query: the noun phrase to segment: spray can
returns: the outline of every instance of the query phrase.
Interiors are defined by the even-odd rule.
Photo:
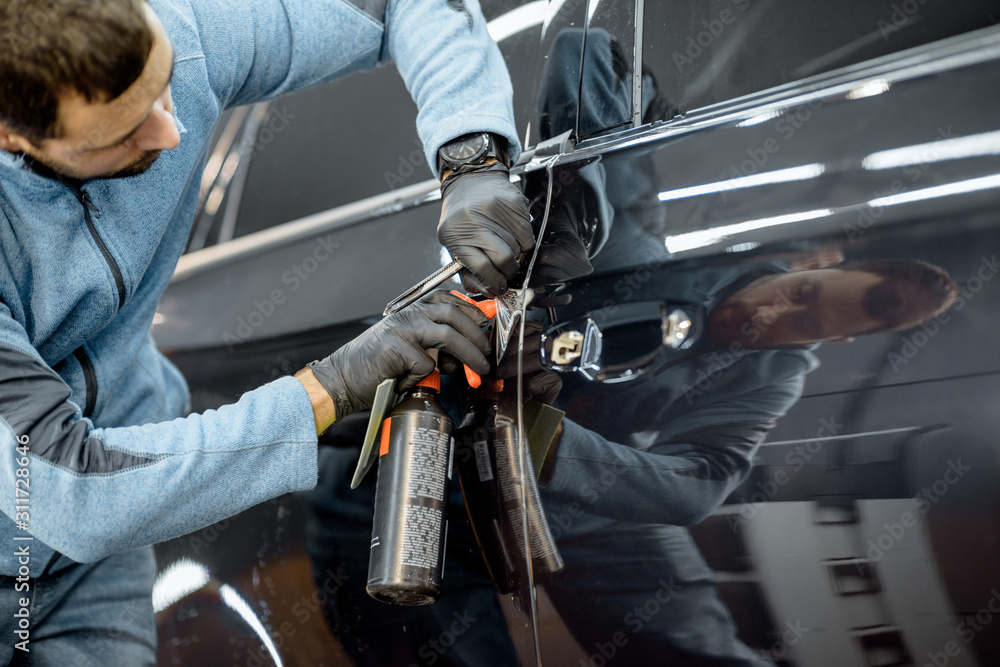
[[[499,404],[500,381],[488,389],[474,393],[469,408],[456,434],[456,465],[464,499],[474,531],[492,578],[501,595],[522,589],[531,581],[544,582],[563,569],[564,565],[544,513],[530,456],[521,457],[516,424],[512,417],[505,415]]]
[[[447,523],[446,512],[452,456],[452,420],[439,403],[440,375],[436,370],[405,396],[382,424],[367,591],[370,596],[380,601],[409,606],[430,604],[436,601],[441,590]]]

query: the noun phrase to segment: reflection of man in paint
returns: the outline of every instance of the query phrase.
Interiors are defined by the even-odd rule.
[[[957,289],[941,269],[922,262],[899,260],[879,260],[863,262],[848,262],[827,268],[798,271],[761,277],[732,295],[712,310],[708,322],[709,332],[715,341],[739,342],[751,348],[760,348],[850,339],[855,336],[909,328],[936,316],[946,308],[955,297]]]
[[[559,402],[569,416],[542,469],[546,510],[567,568],[545,586],[567,625],[588,653],[608,659],[612,647],[616,664],[640,664],[651,655],[667,656],[672,664],[768,664],[735,637],[735,626],[714,585],[714,576],[683,526],[694,525],[713,512],[747,476],[756,450],[764,436],[800,397],[805,377],[818,363],[808,348],[817,342],[909,328],[940,314],[955,298],[956,286],[940,268],[912,260],[879,260],[826,266],[823,262],[803,262],[792,272],[781,262],[765,262],[742,269],[706,269],[696,272],[656,271],[641,285],[636,283],[630,297],[633,302],[656,299],[704,309],[706,333],[692,351],[662,361],[634,382],[604,384],[568,377]],[[619,643],[599,643],[612,619],[622,619],[625,629]],[[668,603],[656,599],[664,581],[671,585]],[[587,305],[575,298],[566,309],[582,314]],[[622,302],[609,307],[606,323],[611,326]],[[594,279],[614,284],[614,275]],[[573,286],[586,296],[586,285]]]
[[[770,664],[736,638],[735,626],[715,587],[714,577],[685,528],[711,514],[749,473],[754,453],[765,435],[800,397],[805,376],[818,365],[807,344],[906,328],[942,312],[954,298],[955,286],[942,270],[920,262],[884,261],[835,264],[843,258],[818,256],[790,265],[770,261],[746,268],[721,267],[686,273],[661,270],[670,259],[662,238],[670,223],[656,197],[658,180],[650,155],[639,149],[604,155],[600,162],[557,167],[561,196],[554,199],[534,276],[557,282],[596,273],[597,279],[574,285],[574,301],[557,310],[561,321],[602,309],[609,294],[613,302],[601,325],[613,324],[617,306],[649,300],[691,304],[707,314],[705,332],[697,347],[630,383],[603,385],[567,376],[560,402],[569,415],[541,470],[546,513],[567,567],[544,587],[592,665],[675,665]],[[555,39],[542,82],[540,127],[544,139],[574,127],[609,128],[631,79],[608,32],[592,29],[582,50],[582,32],[566,30]],[[648,93],[656,87],[644,81],[643,118],[648,122],[670,105]],[[605,280],[608,288],[599,299],[586,287]]]
[[[935,336],[941,325],[947,324],[950,320],[950,315],[943,313],[935,317],[935,322],[927,322],[921,325],[921,330],[914,332],[907,337],[903,337],[901,344],[897,351],[890,351],[887,355],[887,359],[893,372],[898,372],[900,368],[910,362],[925,345]],[[955,312],[960,311],[983,289],[985,283],[993,279],[1000,271],[1000,265],[994,255],[989,258],[984,256],[976,273],[967,279],[960,287],[952,308]]]

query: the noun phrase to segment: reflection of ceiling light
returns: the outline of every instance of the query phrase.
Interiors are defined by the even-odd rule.
[[[775,111],[769,111],[751,117],[738,123],[737,127],[743,128],[761,124],[770,120],[778,118],[782,115],[781,112]]]
[[[487,26],[489,34],[495,42],[499,42],[522,31],[543,23],[546,19],[548,2],[544,0],[536,0],[512,10],[490,21]]]
[[[219,590],[222,598],[226,605],[239,614],[253,629],[270,654],[272,659],[277,667],[283,667],[283,663],[271,638],[247,602],[231,586],[223,584]]]
[[[1000,131],[996,131],[952,139],[943,138],[937,141],[874,153],[863,159],[863,168],[869,170],[879,170],[926,164],[951,160],[1000,154]]]
[[[541,22],[543,26],[542,31],[542,37],[544,37],[552,21],[561,11],[567,0],[551,0],[551,2],[540,3],[547,5],[547,9],[544,13],[545,15]],[[587,13],[588,22],[594,15],[599,7],[600,0],[590,0]],[[575,11],[581,0],[574,0],[573,5],[570,10]],[[540,4],[538,3],[529,3],[532,4]]]
[[[851,90],[846,96],[846,99],[855,100],[878,95],[886,92],[890,89],[891,84],[888,80],[879,78],[865,83]]]
[[[154,611],[159,612],[201,588],[208,583],[210,576],[206,567],[187,558],[182,558],[169,566],[159,574],[153,586],[152,597]]]
[[[566,1],[567,0],[552,0],[546,4],[548,5],[546,15],[543,21],[542,33],[542,37],[545,37],[546,32],[553,19],[561,10]]]
[[[806,180],[820,176],[825,172],[825,167],[820,164],[813,164],[803,166],[773,171],[702,185],[661,192],[658,196],[659,200],[663,202],[684,198],[772,184]]]
[[[816,210],[761,219],[666,237],[665,242],[667,250],[673,254],[702,247],[721,242],[733,235],[764,228],[815,219],[832,215],[831,209]]]
[[[226,190],[223,186],[216,184],[212,188],[205,204],[205,213],[210,216],[215,215],[218,211],[224,198]]]
[[[874,208],[904,204],[991,189],[1000,187],[1000,174],[993,175],[939,186],[926,188],[911,192],[905,192],[868,201],[868,205]]]
[[[725,252],[730,253],[735,253],[751,251],[761,246],[760,242],[751,241],[733,245],[725,249]]]
[[[591,0],[588,7],[588,20],[592,19],[598,8],[600,0]]]
[[[153,586],[152,597],[154,612],[159,612],[205,586],[210,581],[210,574],[206,567],[187,558],[181,558],[169,566],[159,574]],[[224,603],[243,618],[254,631],[267,649],[277,667],[283,667],[283,663],[270,636],[248,603],[230,585],[224,584],[219,587],[219,593]]]

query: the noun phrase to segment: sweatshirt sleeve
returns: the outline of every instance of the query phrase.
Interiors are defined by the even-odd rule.
[[[746,477],[752,465],[752,457],[759,443],[775,422],[727,424],[688,434],[674,442],[664,443],[644,452],[612,441],[569,420],[564,420],[564,428],[557,451],[552,476],[544,487],[547,496],[580,512],[617,521],[688,526],[696,524],[712,513]]]
[[[418,108],[417,127],[431,170],[437,175],[436,155],[440,146],[461,135],[474,132],[491,132],[507,138],[510,162],[515,164],[520,154],[520,145],[513,119],[513,93],[509,75],[499,48],[489,35],[486,21],[476,0],[390,0],[387,13],[388,52],[384,55],[394,60]]]
[[[640,449],[624,444],[631,435],[623,432],[618,443],[568,420],[564,420],[564,430],[552,461],[551,475],[544,488],[546,497],[564,508],[576,506],[574,511],[607,520],[688,526],[698,523],[715,511],[749,474],[755,452],[769,430],[801,396],[805,375],[816,367],[814,355],[804,350],[787,350],[759,353],[734,366],[729,377],[722,380],[687,412],[679,414],[664,405],[657,420],[658,430],[650,446]],[[602,523],[598,521],[578,521],[579,528]]]
[[[488,34],[487,24],[476,0],[216,0],[192,3],[212,83],[225,107],[260,101],[313,86],[353,72],[370,70],[380,62],[394,61],[418,108],[417,128],[430,168],[436,173],[435,155],[442,144],[465,133],[487,131],[506,137],[512,162],[519,156],[520,146],[513,120],[512,88],[502,55]],[[362,130],[378,131],[375,126]]]
[[[311,404],[304,388],[295,378],[284,377],[243,395],[237,403],[168,422],[118,428],[95,428],[70,399],[71,389],[39,356],[15,321],[6,312],[0,318],[0,509],[28,533],[78,562],[94,561],[110,554],[182,535],[230,516],[278,495],[315,486],[317,475],[317,440]]]

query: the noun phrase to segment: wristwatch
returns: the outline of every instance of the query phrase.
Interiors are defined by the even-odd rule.
[[[498,160],[509,168],[509,162],[506,150],[506,140],[493,134],[484,132],[463,135],[443,145],[438,152],[438,163],[439,173],[444,174],[455,170],[462,166],[483,164],[491,160]]]

